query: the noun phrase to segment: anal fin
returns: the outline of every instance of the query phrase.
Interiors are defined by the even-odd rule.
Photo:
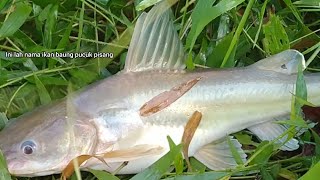
[[[261,124],[250,127],[248,129],[258,137],[259,139],[264,140],[271,141],[277,138],[287,130],[287,127],[283,125],[275,123],[276,122],[267,122]],[[298,140],[294,139],[291,139],[278,149],[280,149],[286,151],[291,151],[295,150],[299,148]],[[276,144],[282,144],[286,141],[287,137],[287,135],[276,141]]]
[[[212,170],[220,170],[231,169],[237,166],[237,163],[233,156],[228,142],[226,138],[222,140],[213,142],[204,146],[200,149],[194,154],[194,157],[205,165]],[[242,145],[237,140],[232,137],[231,136],[230,140],[232,144],[233,144],[241,158],[242,162],[245,162],[247,156],[241,148]]]

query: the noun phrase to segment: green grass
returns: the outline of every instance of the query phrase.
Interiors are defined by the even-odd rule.
[[[69,82],[77,89],[116,73],[123,68],[128,45],[131,39],[135,21],[141,12],[135,9],[148,10],[157,0],[130,0],[63,0],[0,0],[0,113],[0,130],[6,122],[6,116],[10,119],[30,111],[38,106],[63,97],[67,94]],[[174,23],[188,55],[187,66],[190,69],[201,67],[219,68],[224,67],[240,67],[249,65],[265,57],[282,51],[289,48],[297,49],[305,55],[309,71],[320,71],[320,58],[318,54],[320,50],[320,9],[319,0],[302,0],[298,1],[282,0],[257,1],[253,0],[218,1],[210,0],[182,0],[178,2],[171,0],[174,17]],[[234,135],[243,144],[249,156],[248,162],[231,171],[219,172],[205,171],[205,167],[199,162],[192,158],[191,163],[195,172],[186,172],[186,166],[179,155],[179,146],[172,145],[172,151],[164,159],[140,174],[132,177],[138,179],[147,176],[151,178],[184,179],[201,178],[212,179],[225,178],[240,179],[261,177],[265,179],[273,179],[277,177],[288,179],[295,179],[302,176],[312,167],[306,178],[316,177],[314,172],[319,172],[320,149],[320,137],[310,130],[299,138],[300,142],[315,145],[315,153],[309,156],[298,156],[300,152],[285,154],[273,149],[273,142],[259,142],[245,130]],[[104,52],[113,53],[114,58],[79,58],[75,59],[67,58],[30,58],[26,57],[14,58],[5,57],[5,52],[44,52]],[[105,172],[92,171],[92,173],[82,172],[82,179],[103,179],[111,176],[117,178]],[[0,179],[9,178],[0,154]],[[299,76],[297,83],[299,87],[296,93],[303,97],[304,88],[303,77]],[[175,164],[176,171],[169,171],[171,163]],[[293,112],[299,111],[299,104],[293,106]],[[133,176],[126,176],[120,175],[119,179],[129,179]],[[57,178],[59,176],[49,176],[45,179]],[[76,175],[71,178],[76,180]]]

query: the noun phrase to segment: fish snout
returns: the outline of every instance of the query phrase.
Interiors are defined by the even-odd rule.
[[[14,154],[16,154],[16,152],[11,150],[7,150],[3,152],[4,156],[6,160],[7,166],[10,173],[11,174],[16,174],[15,172],[20,169],[24,166],[24,162],[23,160],[19,160]]]
[[[14,175],[18,173],[14,173],[18,170],[21,169],[22,165],[22,163],[18,161],[12,160],[7,160],[7,164],[9,172]]]

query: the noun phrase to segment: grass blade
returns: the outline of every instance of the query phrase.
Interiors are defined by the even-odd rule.
[[[253,45],[253,49],[256,45],[257,47],[257,42],[259,37],[260,31],[262,27],[264,14],[265,14],[265,10],[268,2],[270,1],[268,0],[266,0],[263,4],[263,5],[260,12],[259,21],[259,25],[257,33],[256,33]]]
[[[6,161],[0,149],[0,179],[3,180],[11,180],[11,178],[10,174],[7,169]]]
[[[236,45],[242,31],[251,11],[253,5],[255,1],[256,0],[250,0],[248,4],[241,20],[238,27],[237,28],[233,38],[226,54],[220,67],[222,67],[221,68],[225,66],[229,60],[229,59],[234,52],[234,50],[233,50]]]
[[[107,180],[105,179],[112,180],[120,180],[119,178],[107,172],[103,171],[94,170],[90,170],[91,173],[99,180]]]
[[[11,2],[11,0],[4,0],[0,1],[0,14],[1,12],[5,7],[5,6]]]
[[[79,22],[79,26],[78,39],[77,43],[76,52],[79,52],[81,43],[81,39],[83,31],[84,17],[85,2],[86,1],[82,0],[82,5],[80,13]]]
[[[208,57],[207,62],[206,60],[206,65],[213,68],[217,68],[220,67],[223,61],[225,55],[230,45],[233,38],[233,33],[229,33],[229,34],[223,37],[217,46],[213,49],[211,54]],[[227,62],[225,65],[225,66],[230,67],[234,66],[234,61],[227,61]]]
[[[238,165],[241,165],[245,163],[243,162],[241,157],[235,146],[231,141],[231,138],[233,137],[228,136],[227,139],[228,144],[232,153],[233,157]]]
[[[163,0],[144,0],[142,1],[136,6],[136,10],[139,11],[141,11],[159,2]]]
[[[176,176],[173,178],[167,178],[164,180],[189,180],[204,179],[217,180],[229,175],[229,173],[225,172],[218,172],[210,171],[212,172],[207,172],[198,174],[186,175],[180,175]]]
[[[37,88],[37,92],[38,91],[41,103],[43,105],[47,104],[51,102],[51,98],[47,90],[43,84],[37,76],[37,75],[34,74],[35,83]]]
[[[31,14],[32,9],[29,5],[23,2],[20,2],[16,4],[16,6],[15,11],[10,14],[3,24],[0,29],[0,39],[13,35],[25,22],[29,16],[30,12]]]
[[[291,0],[283,0],[283,3],[284,1],[286,5],[287,5],[294,15],[299,22],[300,23],[303,25],[304,24],[302,20],[301,16],[298,11],[297,9],[293,4]]]
[[[298,67],[298,73],[296,83],[296,88],[295,95],[303,100],[307,101],[307,89],[306,82],[304,78],[302,66],[301,62]],[[300,115],[301,117],[302,113],[301,108],[304,104],[299,103],[299,101],[294,100],[295,104],[295,110],[296,114],[294,115]]]
[[[128,26],[128,28],[120,35],[119,39],[115,39],[112,43],[118,45],[119,45],[119,47],[112,46],[108,45],[102,49],[101,48],[100,52],[104,52],[113,53],[113,56],[114,58],[120,55],[120,53],[126,48],[120,47],[121,46],[125,46],[129,45],[133,31],[133,26]],[[95,71],[100,71],[109,64],[113,61],[113,59],[107,58],[99,58],[99,62],[97,59],[92,59],[88,61],[88,69]]]
[[[318,162],[315,166],[310,169],[307,173],[300,178],[298,179],[301,180],[308,180],[317,179],[319,178],[320,166],[320,162]]]
[[[69,41],[69,37],[72,31],[72,27],[74,19],[76,15],[76,13],[74,17],[72,20],[71,20],[64,33],[63,36],[59,42],[57,46],[57,49],[62,49],[66,48],[67,45]]]
[[[8,120],[5,113],[1,112],[0,113],[0,130],[3,129],[8,121]]]
[[[54,31],[56,23],[58,12],[58,5],[52,5],[48,13],[48,15],[45,26],[44,33],[44,37],[43,39],[44,43],[43,43],[45,47],[50,49],[52,45],[52,35]]]
[[[232,1],[224,0],[220,1],[217,5],[213,6],[211,5],[216,1],[214,0],[209,1],[207,0],[199,0],[191,16],[192,20],[192,24],[190,32],[187,37],[186,45],[186,49],[189,49],[189,57],[190,55],[193,47],[195,43],[197,38],[207,24],[222,14],[230,10],[243,2],[245,0],[238,0]],[[193,68],[190,62],[188,64],[187,62],[188,69]]]

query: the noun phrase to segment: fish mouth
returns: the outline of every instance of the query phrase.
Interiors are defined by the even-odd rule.
[[[20,159],[13,157],[15,158],[8,158],[7,160],[7,164],[9,172],[11,175],[19,177],[28,177],[41,176],[45,176],[51,174],[55,174],[58,172],[55,170],[45,170],[41,171],[37,170],[33,170],[31,167],[27,168],[26,161]]]
[[[20,175],[19,170],[20,172],[22,168],[23,170],[24,164],[25,164],[23,160],[19,160],[18,158],[11,156],[8,155],[11,153],[13,153],[13,151],[5,151],[4,154],[5,154],[8,170],[11,173],[9,174],[16,175]]]
[[[21,177],[27,177],[44,176],[48,175],[61,173],[61,172],[65,167],[60,165],[67,163],[63,160],[60,164],[50,165],[50,166],[44,162],[41,162],[33,161],[29,159],[25,159],[18,156],[16,156],[17,152],[12,150],[8,150],[3,152],[5,156],[4,156],[6,160],[9,173],[14,176]]]
[[[19,161],[17,157],[13,155],[17,152],[16,151],[10,150],[6,150],[4,151],[3,152],[4,156],[6,161],[8,170],[9,170],[9,171],[11,175],[13,170],[14,171],[17,169],[21,169],[22,166],[23,168],[23,160]]]
[[[8,164],[7,162],[8,169],[10,173],[10,174],[15,175],[20,175],[19,170],[21,170],[21,167],[23,167],[23,164],[20,160],[20,162],[16,160],[7,160]]]
[[[19,171],[11,170],[13,171],[9,171],[11,175],[18,177],[29,177],[42,176],[46,176],[51,174],[55,174],[58,172],[54,171],[50,171],[36,172],[36,173],[32,171],[22,171],[24,172]]]
[[[31,171],[29,171],[24,168],[26,165],[26,161],[22,159],[20,159],[13,154],[15,154],[18,152],[11,150],[7,150],[3,152],[5,158],[7,163],[7,167],[10,174],[16,176],[24,176],[28,177],[33,176],[33,172]]]

